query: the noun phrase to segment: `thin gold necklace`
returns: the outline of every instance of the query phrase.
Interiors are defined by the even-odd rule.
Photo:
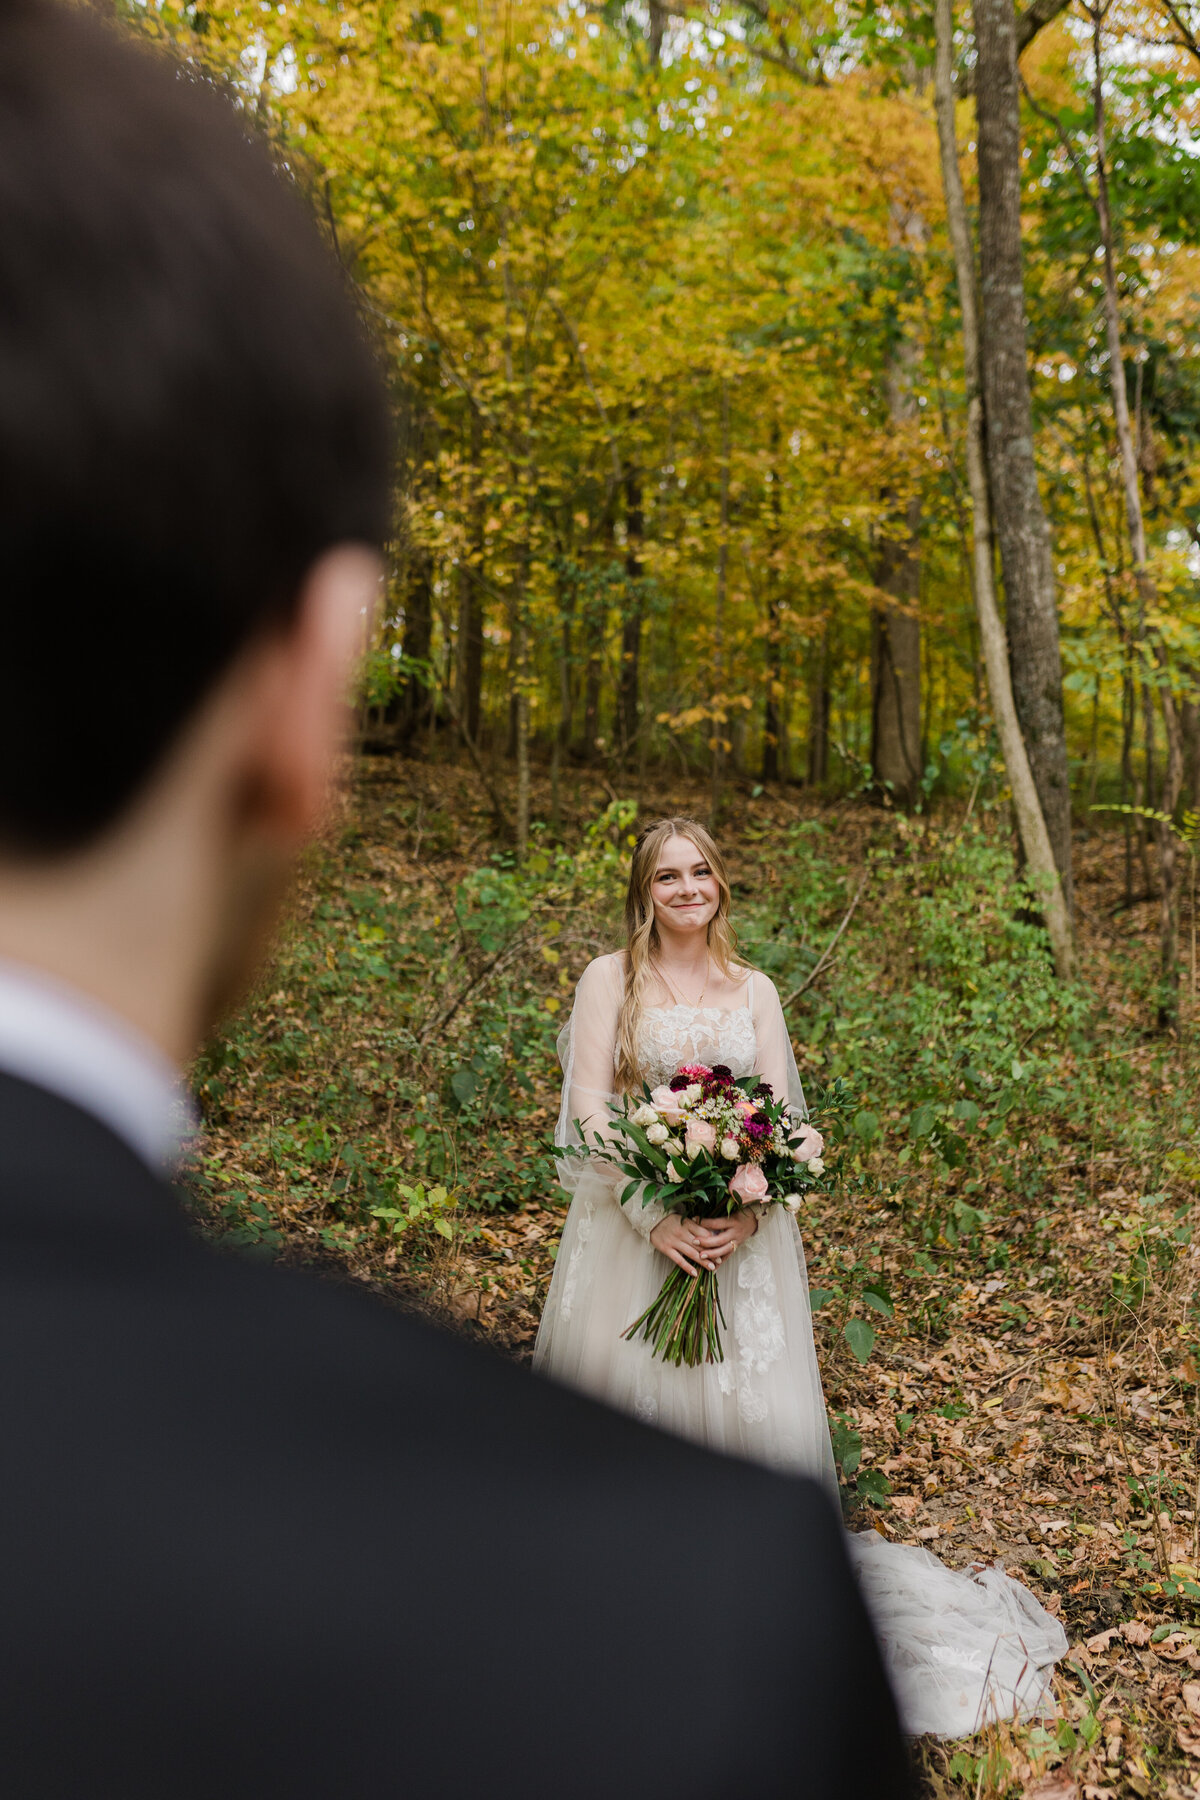
[[[674,996],[678,1004],[685,1006],[694,1006],[694,1010],[699,1010],[702,1005],[706,991],[711,971],[711,953],[706,956],[705,976],[698,1000],[693,1004],[684,1000],[678,989],[670,979],[661,963],[655,962],[660,975],[668,989]]]

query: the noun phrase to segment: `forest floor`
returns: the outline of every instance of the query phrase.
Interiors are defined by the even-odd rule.
[[[925,1745],[922,1764],[927,1795],[1024,1795],[1045,1800],[1200,1794],[1200,1414],[1193,1306],[1197,1269],[1196,1164],[1178,1141],[1150,1152],[1148,1131],[1097,1137],[1064,1127],[1055,1146],[1053,1194],[1036,1202],[1050,1230],[1005,1226],[1021,1205],[981,1161],[970,1202],[1002,1223],[914,1248],[913,1206],[826,1196],[804,1227],[811,1282],[830,1296],[815,1317],[828,1406],[841,1437],[848,1512],[855,1527],[929,1547],[952,1565],[1001,1560],[1063,1618],[1072,1648],[1056,1679],[1061,1718],[1044,1726],[999,1728],[965,1746]],[[354,1134],[310,1153],[312,1180],[270,1145],[297,1119],[319,1139],[319,1082],[269,1058],[289,1020],[297,942],[315,943],[346,882],[372,884],[427,910],[489,854],[489,810],[476,778],[457,767],[363,759],[326,848],[306,869],[295,904],[290,951],[268,975],[221,1056],[201,1065],[197,1084],[208,1120],[194,1169],[198,1208],[213,1227],[289,1260],[316,1264],[430,1312],[522,1360],[529,1357],[565,1211],[550,1182],[527,1181],[510,1204],[460,1207],[438,1231],[422,1229],[437,1211],[430,1181],[415,1190],[431,1211],[410,1230],[349,1229],[336,1185]],[[1151,1031],[1145,972],[1153,960],[1157,906],[1123,904],[1120,837],[1081,833],[1075,850],[1081,958],[1099,1029],[1120,1037],[1113,1087],[1103,1102],[1124,1116],[1149,1116],[1196,1081],[1195,1023],[1168,1041]],[[782,832],[817,821],[852,874],[880,832],[880,811],[862,802],[823,804],[791,791],[736,795],[729,829],[735,893],[771,878],[771,847]],[[868,1269],[889,1300],[872,1355],[860,1364],[844,1336],[848,1268]],[[545,1032],[519,1132],[547,1134],[557,1102]],[[577,776],[563,807],[584,820],[615,798],[605,783]],[[374,1001],[369,977],[356,985],[354,1054],[366,1059]],[[703,805],[701,794],[649,781],[644,812]],[[396,1131],[385,1056],[370,1106],[379,1130]],[[602,944],[582,932],[567,958],[571,977]],[[964,1170],[940,1168],[920,1177],[964,1192]],[[536,966],[563,988],[555,951]],[[828,907],[821,929],[830,938],[845,908]],[[340,954],[327,945],[315,966],[332,970]]]

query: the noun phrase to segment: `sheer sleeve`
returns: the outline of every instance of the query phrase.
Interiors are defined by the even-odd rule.
[[[766,975],[756,971],[751,977],[751,1003],[755,1029],[757,1071],[771,1086],[776,1099],[783,1097],[805,1117],[808,1110],[780,999],[774,984]]]
[[[596,958],[584,971],[577,986],[571,1015],[558,1038],[558,1052],[563,1075],[559,1115],[554,1142],[560,1148],[581,1144],[581,1127],[589,1143],[611,1123],[610,1104],[615,1101],[615,1047],[617,1019],[625,980],[619,955]],[[603,1180],[617,1200],[627,1178],[599,1161],[562,1157],[557,1164],[560,1183],[572,1194],[582,1179]],[[665,1213],[659,1204],[642,1205],[640,1191],[620,1208],[633,1227],[646,1239]]]

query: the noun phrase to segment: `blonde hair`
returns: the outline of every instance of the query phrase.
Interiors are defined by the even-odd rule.
[[[617,1018],[614,1060],[617,1092],[631,1092],[644,1080],[637,1045],[646,989],[651,979],[654,953],[660,948],[651,892],[662,849],[672,836],[680,836],[695,844],[719,885],[717,911],[707,927],[707,942],[714,962],[725,977],[732,977],[741,965],[737,959],[737,941],[729,916],[731,896],[724,858],[708,830],[694,819],[673,817],[652,822],[641,830],[634,848],[624,909],[626,969],[624,991]]]

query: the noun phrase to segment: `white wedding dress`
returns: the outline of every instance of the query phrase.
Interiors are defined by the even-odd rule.
[[[651,1303],[671,1265],[648,1241],[662,1209],[619,1198],[625,1179],[592,1162],[563,1158],[559,1173],[572,1198],[534,1351],[535,1368],[649,1422],[719,1450],[820,1480],[837,1500],[837,1483],[814,1344],[804,1252],[795,1219],[779,1205],[763,1209],[758,1231],[722,1264],[717,1277],[726,1325],[724,1362],[675,1368],[652,1356],[649,1343],[623,1339],[622,1332]],[[912,1734],[968,1735],[990,1719],[1053,1712],[1048,1674],[1068,1647],[1063,1630],[1026,1588],[993,1566],[954,1572],[923,1548],[895,1544],[871,1530],[849,1537],[850,1552],[878,1631],[905,1726]],[[804,1100],[778,995],[768,977],[751,974],[743,1004],[729,1010],[679,1005],[646,1009],[638,1051],[650,1086],[668,1081],[682,1062],[726,1063],[737,1077],[757,1072],[800,1107]],[[596,959],[581,976],[572,1015],[558,1042],[565,1080],[556,1143],[579,1143],[579,1120],[591,1132],[607,1123],[613,1094],[615,1025],[623,986],[623,957]]]

